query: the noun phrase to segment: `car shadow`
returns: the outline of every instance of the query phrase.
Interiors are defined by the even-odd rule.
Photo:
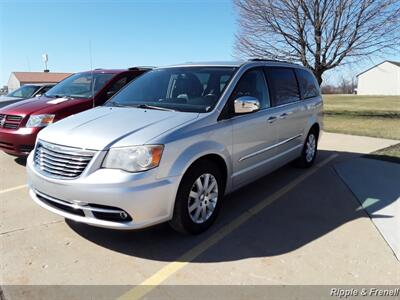
[[[323,167],[314,166],[317,170],[310,170],[298,169],[288,165],[227,196],[223,201],[219,217],[209,230],[199,235],[192,236],[179,234],[173,231],[166,223],[138,231],[120,231],[98,228],[66,220],[70,228],[84,238],[96,244],[114,251],[128,255],[158,261],[186,261],[187,257],[182,255],[202,242],[216,237],[216,233],[244,214],[252,213],[252,208],[284,188],[307,172],[314,173],[286,193],[283,193],[274,201],[220,240],[203,253],[190,261],[197,262],[217,262],[232,261],[255,257],[267,257],[288,253],[316,240],[330,232],[351,221],[360,218],[369,218],[364,210],[360,208],[360,204],[333,169],[333,163],[360,156],[354,153],[338,153],[340,155]],[[322,162],[335,153],[330,151],[319,151],[316,164]],[[385,218],[390,216],[375,215],[374,218]]]
[[[18,164],[22,166],[26,166],[27,161],[27,157],[15,157],[14,161]]]

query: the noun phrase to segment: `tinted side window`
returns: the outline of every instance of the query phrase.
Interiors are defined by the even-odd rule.
[[[242,96],[249,96],[257,98],[260,102],[260,107],[263,108],[271,107],[270,102],[268,90],[265,78],[262,69],[254,69],[249,71],[248,71],[241,77],[234,90],[231,96],[231,100],[233,101],[238,98]]]
[[[300,90],[302,97],[302,99],[312,98],[313,97],[317,97],[319,94],[319,88],[317,87],[317,83],[313,75],[309,72],[305,70],[300,69],[296,69],[296,72],[299,83]]]
[[[46,86],[39,92],[42,94],[46,93],[46,92],[52,88],[54,86]]]
[[[224,90],[224,89],[226,85],[230,79],[231,77],[228,75],[223,75],[221,76],[220,77],[220,91]]]
[[[129,77],[125,76],[119,79],[111,85],[111,86],[108,91],[111,92],[115,93],[121,89],[124,86],[128,83],[128,78]]]
[[[266,68],[268,82],[271,90],[272,99],[274,106],[282,105],[300,100],[300,97],[296,77],[293,69],[289,68],[273,67]]]

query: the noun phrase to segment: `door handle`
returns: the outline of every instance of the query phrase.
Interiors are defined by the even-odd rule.
[[[287,113],[284,113],[280,115],[279,117],[280,119],[284,119],[289,115]]]
[[[272,116],[270,117],[266,120],[270,123],[272,123],[276,121],[277,117],[276,116]]]
[[[291,113],[291,112],[287,113],[282,113],[279,117],[279,119],[284,119],[288,117]]]
[[[307,109],[314,109],[318,108],[320,104],[318,103],[314,104],[307,105]]]

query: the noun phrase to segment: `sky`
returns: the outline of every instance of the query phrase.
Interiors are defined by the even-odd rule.
[[[0,31],[1,47],[0,86],[7,82],[11,71],[43,71],[42,53],[48,53],[48,66],[51,71],[72,72],[90,69],[90,47],[93,68],[124,68],[139,65],[166,65],[191,61],[232,60],[235,25],[235,14],[231,1],[206,0],[198,1],[27,1],[8,1],[0,0],[1,12],[1,27]]]
[[[10,73],[14,71],[43,71],[42,55],[48,52],[48,68],[54,72],[74,72],[98,68],[125,68],[139,65],[146,66],[156,66],[195,61],[234,60],[234,36],[237,31],[237,13],[231,0],[157,0],[142,1],[134,0],[80,0],[50,0],[42,1],[0,0],[0,86],[7,83]],[[325,76],[330,81],[338,81],[342,76],[349,78],[361,71],[381,61],[382,57],[373,57],[360,65],[343,67]],[[387,59],[400,60],[400,52],[397,56],[387,57]]]

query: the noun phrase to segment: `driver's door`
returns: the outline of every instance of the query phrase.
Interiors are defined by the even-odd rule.
[[[236,188],[254,180],[256,178],[264,175],[273,169],[273,158],[276,154],[275,146],[277,142],[276,114],[274,108],[271,108],[271,104],[267,84],[263,70],[259,67],[248,71],[242,76],[230,98],[230,103],[242,96],[249,96],[257,98],[260,103],[260,110],[246,114],[235,114],[231,119],[233,131],[233,145],[232,149],[233,165],[233,185]]]

